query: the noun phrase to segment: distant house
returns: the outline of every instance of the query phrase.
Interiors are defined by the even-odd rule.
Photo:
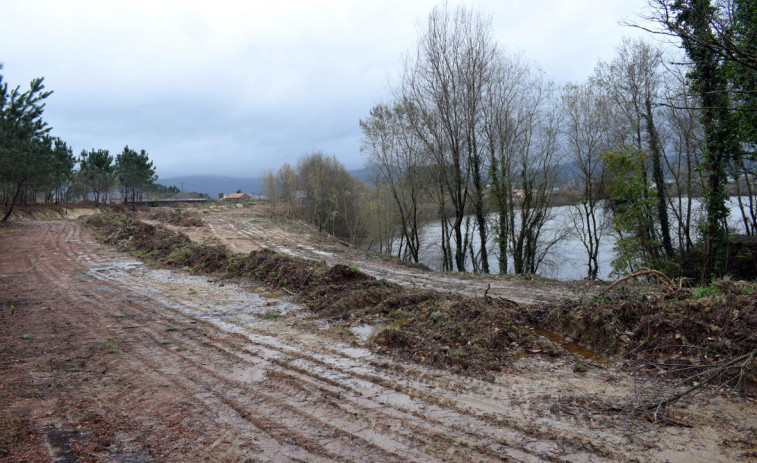
[[[224,200],[229,201],[246,201],[251,200],[254,198],[252,196],[246,193],[233,193],[225,196]]]

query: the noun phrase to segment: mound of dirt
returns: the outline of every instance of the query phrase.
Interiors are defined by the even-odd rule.
[[[247,259],[240,260],[233,274],[251,276],[274,286],[281,286],[295,292],[299,292],[306,287],[312,278],[322,274],[327,271],[327,266],[319,262],[295,258],[277,253],[269,249],[263,249],[249,253]]]
[[[233,254],[221,246],[207,246],[194,243],[186,235],[139,221],[130,212],[106,212],[87,218],[85,222],[101,240],[154,264],[172,267],[187,267],[196,272],[215,273],[228,277],[255,278],[272,286],[285,288],[320,317],[336,320],[349,320],[362,323],[379,323],[387,325],[371,342],[375,348],[415,361],[471,373],[500,369],[510,361],[513,354],[526,351],[558,354],[561,350],[546,339],[536,336],[516,304],[492,298],[472,298],[429,291],[411,290],[385,280],[379,280],[360,271],[354,266],[340,265],[329,266],[321,262],[279,254],[267,249],[251,252],[248,256]]]
[[[373,342],[383,350],[394,350],[403,357],[417,362],[449,367],[456,371],[465,372],[497,371],[508,365],[516,354],[524,352],[542,353],[550,355],[558,355],[565,353],[548,339],[536,335],[523,316],[522,309],[515,304],[501,300],[445,295],[428,291],[416,293],[408,293],[384,301],[376,308],[380,310],[393,306],[398,307],[388,314],[395,322],[378,333]]]
[[[685,359],[697,365],[721,363],[757,350],[757,287],[754,283],[723,281],[706,288],[647,294],[634,290],[623,290],[610,297],[606,297],[587,304],[576,302],[565,302],[555,307],[540,307],[530,311],[529,317],[533,321],[607,353],[642,360],[648,359],[661,363],[674,359]]]
[[[200,227],[204,226],[204,221],[195,213],[178,209],[167,210],[160,210],[151,215],[151,219],[178,226],[189,227]]]
[[[122,211],[111,211],[89,216],[83,222],[93,230],[93,234],[105,243],[116,247],[144,260],[149,264],[173,267],[186,267],[196,272],[216,273],[225,271],[235,257],[222,246],[212,246],[196,244],[186,235],[169,230],[163,227],[151,225],[136,219],[133,213]]]
[[[561,349],[545,338],[536,336],[517,304],[490,298],[471,298],[429,291],[407,289],[397,284],[377,279],[360,271],[355,267],[340,264],[330,267],[321,263],[275,253],[269,250],[253,251],[246,260],[239,261],[240,266],[267,283],[276,286],[282,286],[298,294],[299,299],[320,317],[364,323],[379,323],[388,325],[375,336],[371,343],[378,350],[421,363],[452,368],[458,371],[474,373],[490,370],[499,370],[511,362],[514,354],[524,352],[539,352],[554,355],[562,354]]]

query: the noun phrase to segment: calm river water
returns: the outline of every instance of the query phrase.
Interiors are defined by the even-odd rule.
[[[572,215],[576,210],[571,206],[551,208],[552,217],[547,223],[542,233],[545,243],[559,236],[563,237],[548,252],[537,273],[545,277],[563,280],[581,279],[587,276],[587,253],[573,225]],[[441,247],[441,224],[437,222],[425,227],[422,233],[422,245],[421,262],[433,269],[440,270],[442,258]],[[609,227],[601,239],[598,257],[599,265],[598,278],[608,279],[612,268],[611,263],[614,257],[613,249],[617,236]],[[729,220],[729,228],[736,233],[744,233],[744,227],[735,197],[730,199],[731,216]],[[489,262],[492,273],[498,271],[498,256],[497,247],[491,239],[487,247],[490,251]],[[695,199],[695,216],[700,216],[699,201]],[[675,218],[671,213],[671,233],[676,224]],[[478,235],[473,249],[478,252]],[[495,215],[490,217],[490,223],[494,223]],[[512,271],[512,261],[510,261],[510,271]]]

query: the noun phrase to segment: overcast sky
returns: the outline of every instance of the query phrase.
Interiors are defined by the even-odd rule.
[[[389,82],[399,73],[402,55],[411,52],[428,13],[438,1],[425,0],[239,1],[68,1],[2,0],[0,7],[0,60],[5,66],[2,74],[9,85],[26,87],[33,77],[43,76],[48,89],[55,91],[46,104],[45,118],[53,128],[52,134],[66,140],[77,155],[82,149],[105,148],[116,154],[127,144],[133,149],[146,149],[162,178],[203,173],[253,178],[316,149],[336,156],[349,170],[363,167],[364,159],[359,150],[361,135],[358,123],[376,103],[387,100]],[[494,38],[508,49],[518,51],[541,66],[549,77],[560,83],[587,78],[599,58],[610,60],[623,35],[636,37],[640,33],[618,23],[644,12],[648,0],[472,0],[449,2],[450,6],[462,4],[492,15]]]

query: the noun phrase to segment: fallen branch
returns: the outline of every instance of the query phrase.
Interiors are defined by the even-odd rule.
[[[667,289],[672,290],[676,289],[676,285],[673,280],[663,273],[659,271],[646,268],[638,272],[626,276],[616,281],[600,293],[599,296],[601,296],[614,287],[630,279],[640,277],[638,276],[653,275],[657,280],[660,283]]]
[[[711,383],[717,378],[721,376],[726,370],[733,367],[741,362],[748,365],[757,353],[757,349],[749,353],[734,359],[729,362],[710,370],[712,374],[710,377],[700,382],[695,382],[694,385],[686,390],[668,397],[660,401],[648,405],[644,407],[647,410],[655,409],[655,416],[660,409],[665,407],[670,404],[674,403],[686,396],[698,390]]]

